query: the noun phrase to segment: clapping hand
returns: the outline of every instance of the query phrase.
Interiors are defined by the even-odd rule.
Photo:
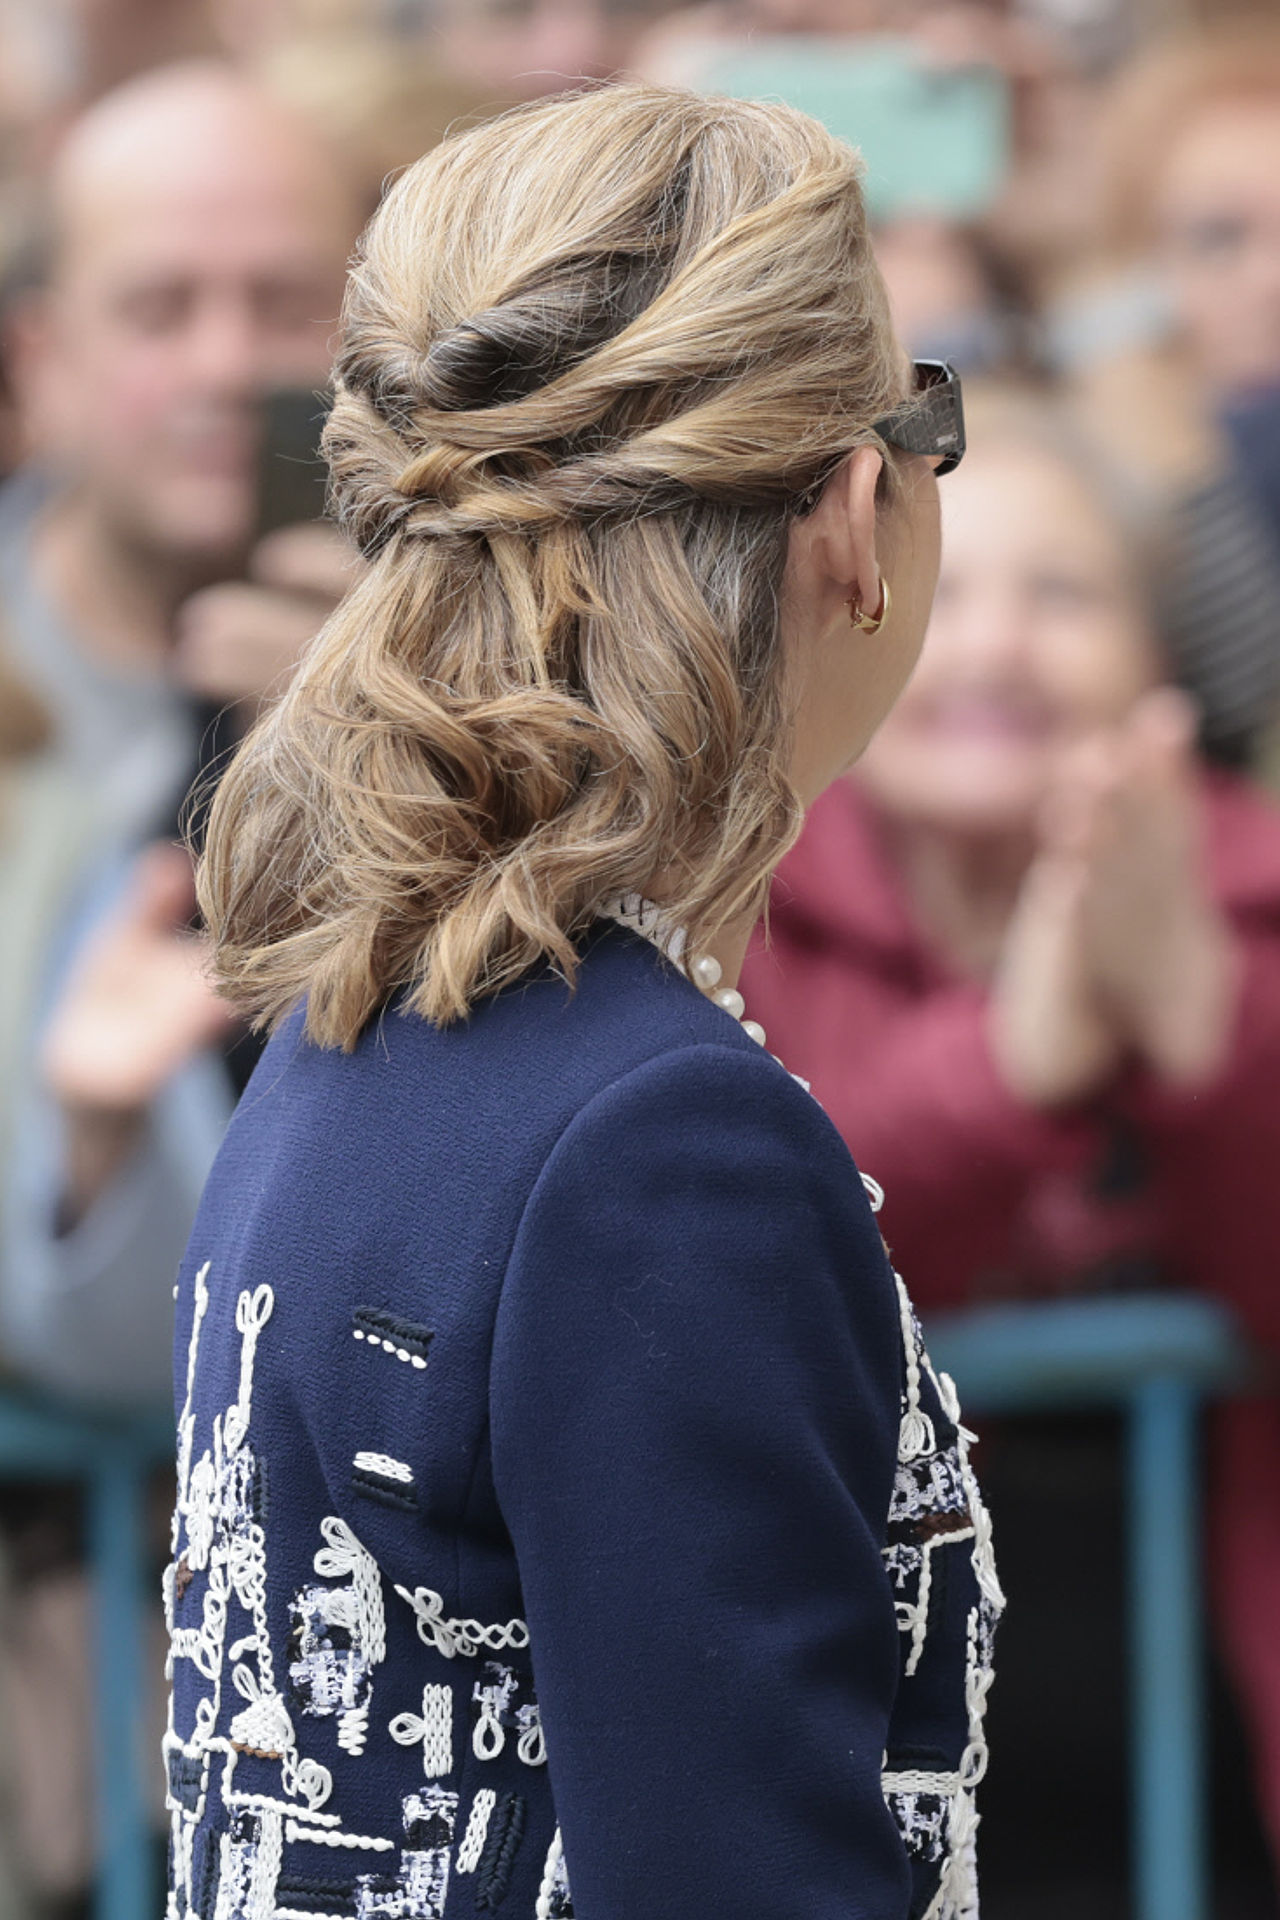
[[[1226,1054],[1236,991],[1235,955],[1229,930],[1210,896],[1203,875],[1191,708],[1183,696],[1165,687],[1145,696],[1123,726],[1080,743],[1064,756],[1040,820],[1040,841],[1006,937],[991,1002],[991,1038],[998,1065],[1012,1089],[1031,1104],[1052,1107],[1097,1091],[1126,1056],[1137,1056],[1165,1082],[1191,1086],[1209,1079]]]

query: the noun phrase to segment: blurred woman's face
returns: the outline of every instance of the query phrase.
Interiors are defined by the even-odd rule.
[[[1224,103],[1193,118],[1168,156],[1156,208],[1164,265],[1192,351],[1203,374],[1216,387],[1229,392],[1280,382],[1280,99]]]
[[[962,467],[941,486],[943,544],[939,582],[922,656],[911,683],[860,763],[857,777],[888,813],[977,835],[1029,828],[1052,777],[1056,757],[1084,737],[1119,722],[1158,676],[1154,648],[1125,550],[1080,476],[1046,451],[1010,443],[970,451]]]

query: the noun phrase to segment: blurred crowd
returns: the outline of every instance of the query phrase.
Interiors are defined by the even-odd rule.
[[[65,0],[0,0],[0,1271],[0,1369],[10,1387],[128,1413],[166,1400],[171,1284],[203,1177],[256,1050],[203,980],[189,852],[217,767],[354,577],[358,562],[317,513],[313,453],[345,261],[386,179],[459,123],[535,94],[620,73],[794,101],[862,146],[881,260],[907,346],[957,363],[971,393],[969,459],[943,486],[946,554],[925,656],[906,697],[857,771],[821,802],[777,885],[770,936],[747,964],[748,1006],[888,1193],[881,1223],[923,1311],[997,1298],[1186,1286],[1227,1301],[1262,1357],[1260,1389],[1217,1422],[1207,1486],[1217,1643],[1248,1736],[1231,1787],[1280,1838],[1280,1407],[1266,1380],[1280,1330],[1280,478],[1280,17],[1275,8],[1126,0]],[[0,1918],[77,1913],[92,1873],[84,1553],[73,1494],[0,1486]]]

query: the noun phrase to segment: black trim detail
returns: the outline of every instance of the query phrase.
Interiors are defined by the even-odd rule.
[[[355,1308],[352,1318],[353,1329],[374,1342],[389,1340],[412,1355],[426,1360],[434,1334],[432,1330],[420,1323],[412,1322],[373,1307],[361,1306]]]
[[[354,1906],[357,1884],[354,1879],[328,1881],[312,1876],[282,1872],[277,1879],[278,1904],[287,1898],[290,1903],[315,1902],[317,1914],[336,1914],[342,1904],[351,1910],[351,1920],[354,1920]]]
[[[526,1810],[523,1797],[509,1793],[500,1797],[491,1816],[485,1844],[478,1867],[474,1905],[478,1910],[493,1911],[503,1900],[508,1890],[516,1853],[524,1833]]]
[[[417,1497],[412,1487],[383,1478],[365,1469],[358,1468],[353,1470],[350,1483],[355,1491],[388,1506],[403,1510],[412,1510],[417,1508]]]
[[[219,1859],[220,1855],[220,1835],[217,1829],[206,1824],[202,1831],[197,1832],[196,1845],[199,1861],[199,1871],[193,1874],[193,1893],[192,1910],[203,1920],[213,1920],[216,1904]]]
[[[170,1748],[168,1755],[168,1776],[170,1795],[189,1812],[194,1812],[198,1804],[204,1775],[204,1760],[200,1757],[187,1755],[175,1748]]]

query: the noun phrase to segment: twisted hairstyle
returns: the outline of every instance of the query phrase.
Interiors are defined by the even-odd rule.
[[[855,153],[792,109],[628,85],[533,104],[443,144],[401,177],[368,229],[350,275],[327,439],[335,511],[370,563],[223,779],[213,810],[200,887],[224,992],[263,1021],[275,1021],[305,992],[312,1038],[347,1047],[395,989],[431,1020],[446,1023],[541,960],[573,978],[576,938],[609,896],[655,887],[696,948],[764,896],[769,872],[798,829],[799,806],[789,785],[778,602],[789,526],[837,464],[902,396],[903,376],[869,242]]]

